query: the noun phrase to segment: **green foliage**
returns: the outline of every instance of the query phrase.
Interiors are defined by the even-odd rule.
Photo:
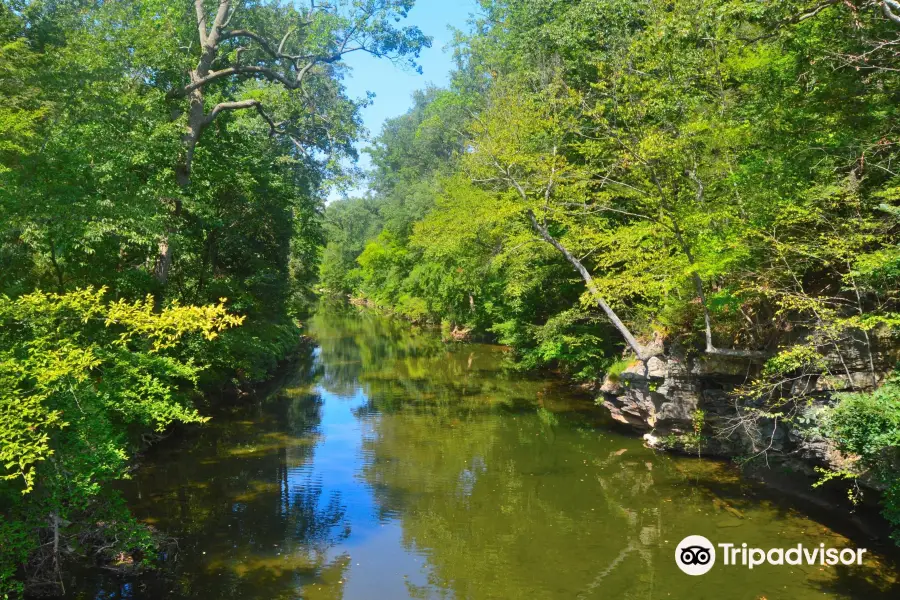
[[[689,450],[695,449],[699,458],[702,446],[703,438],[702,434],[706,419],[706,413],[701,409],[695,409],[691,414],[691,418],[692,432],[681,437],[685,448]]]
[[[359,277],[357,259],[363,251],[367,241],[376,235],[381,226],[381,218],[372,202],[364,199],[350,199],[336,201],[329,204],[325,211],[324,225],[328,243],[324,247],[319,274],[322,288],[331,293],[349,293],[358,287]]]
[[[628,367],[634,364],[634,360],[628,359],[622,359],[614,362],[606,369],[606,377],[613,382],[618,382],[621,378],[621,376]]]
[[[895,373],[881,388],[871,393],[839,394],[837,405],[826,415],[825,434],[835,441],[841,451],[859,457],[863,467],[871,472],[885,487],[883,494],[884,516],[897,528],[893,537],[900,543],[900,375]]]
[[[40,121],[47,114],[47,107],[40,97],[39,92],[33,81],[35,75],[34,70],[37,65],[37,55],[29,46],[26,40],[18,36],[21,23],[19,19],[5,4],[0,9],[0,94],[5,99],[0,109],[0,173],[7,172],[16,166],[19,159],[33,152]]]
[[[900,447],[900,377],[895,376],[872,394],[861,393],[840,395],[837,403],[829,417],[830,434],[841,446],[843,450],[864,457],[877,457],[883,451],[890,448]]]
[[[64,537],[77,537],[92,524],[84,519],[87,514],[97,516],[96,510],[117,506],[110,483],[127,475],[128,459],[138,434],[149,431],[161,432],[174,423],[202,423],[205,419],[193,408],[190,394],[202,367],[191,360],[181,360],[171,352],[188,337],[212,341],[224,330],[242,324],[243,318],[227,313],[223,303],[205,306],[171,306],[154,313],[152,298],[142,301],[104,300],[105,290],[88,288],[60,295],[36,292],[13,299],[0,295],[0,505],[9,519],[4,526],[14,544],[0,548],[0,592],[9,587],[16,568],[38,544],[39,532],[46,526],[61,528]],[[129,550],[134,533],[121,538],[117,550]],[[128,527],[127,511],[118,506],[124,527]]]
[[[139,435],[155,435],[170,424],[200,421],[192,396],[196,383],[207,391],[262,381],[296,348],[300,332],[294,320],[310,313],[328,221],[322,223],[326,187],[348,183],[346,160],[357,157],[353,144],[362,132],[359,111],[369,100],[349,98],[343,85],[345,51],[360,51],[412,64],[430,39],[417,28],[398,25],[413,6],[412,0],[371,0],[302,6],[274,1],[188,3],[172,0],[81,2],[6,0],[0,3],[0,283],[0,405],[22,407],[0,417],[0,508],[4,514],[0,588],[17,572],[33,583],[59,567],[61,548],[84,553],[87,539],[99,548],[118,538],[117,550],[148,546],[149,540],[108,493],[111,481],[123,476]],[[62,521],[66,546],[46,545],[47,530]],[[202,64],[210,77],[199,87],[185,90],[197,77]],[[313,57],[307,66],[286,57]],[[219,298],[229,298],[228,314]],[[350,289],[339,277],[337,288]]]
[[[627,366],[630,361],[618,361],[607,367],[610,362],[610,349],[605,339],[609,339],[607,327],[595,317],[577,309],[558,313],[550,317],[544,325],[530,328],[530,341],[521,340],[519,346],[519,366],[526,369],[546,367],[555,367],[563,370],[570,376],[577,380],[598,380],[605,371],[608,375],[623,362]]]
[[[898,75],[890,68],[847,69],[835,57],[852,60],[882,35],[897,35],[876,12],[856,13],[836,5],[795,23],[802,3],[745,3],[593,1],[538,3],[487,0],[471,34],[457,36],[458,67],[449,89],[422,91],[409,113],[387,123],[373,150],[372,198],[367,201],[381,217],[364,250],[329,234],[329,264],[339,264],[343,289],[415,319],[447,320],[491,332],[518,351],[524,366],[561,365],[582,377],[596,377],[630,333],[642,340],[660,339],[691,354],[718,348],[770,354],[786,339],[785,352],[769,365],[766,376],[822,368],[822,359],[849,335],[874,334],[876,320],[887,326],[897,304],[888,291],[896,287],[896,184],[890,166],[897,150],[889,141],[897,109],[887,93]],[[620,322],[606,328],[606,303]],[[351,257],[359,257],[360,268],[349,267]],[[359,216],[360,231],[371,220]]]
[[[271,376],[282,362],[291,358],[297,350],[302,330],[290,320],[281,321],[266,320],[262,321],[247,321],[242,327],[225,332],[210,344],[198,338],[186,343],[185,353],[208,365],[200,374],[198,383],[202,389],[215,393],[221,392],[223,388],[232,389],[236,388],[245,389],[251,385],[263,382]]]

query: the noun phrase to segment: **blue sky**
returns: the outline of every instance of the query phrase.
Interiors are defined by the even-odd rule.
[[[451,27],[467,31],[467,21],[471,14],[477,13],[478,6],[475,0],[417,0],[407,19],[397,25],[403,26],[416,25],[426,34],[433,38],[432,47],[423,51],[418,62],[422,66],[423,74],[419,74],[404,65],[396,65],[387,60],[379,59],[360,53],[349,54],[345,61],[351,69],[344,81],[349,97],[364,97],[367,91],[375,92],[374,102],[362,111],[363,122],[372,137],[379,133],[385,120],[403,114],[411,107],[411,93],[431,83],[442,87],[449,82],[449,73],[453,67],[452,50],[448,46],[452,40]],[[359,165],[366,169],[369,165],[368,155],[361,152]],[[350,195],[362,194],[364,189],[351,191]],[[329,201],[341,196],[332,192]],[[363,142],[357,146],[361,149],[367,145]]]

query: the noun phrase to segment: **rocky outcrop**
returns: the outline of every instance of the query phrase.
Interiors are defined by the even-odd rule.
[[[795,407],[802,417],[789,422],[759,416],[748,403],[733,392],[759,374],[760,365],[749,360],[730,357],[685,358],[673,356],[651,358],[646,364],[637,360],[615,379],[607,378],[601,389],[601,401],[614,419],[642,433],[648,445],[664,449],[697,451],[692,445],[696,440],[695,427],[702,424],[702,453],[706,455],[749,458],[758,455],[810,473],[818,466],[841,467],[846,462],[829,442],[814,433],[815,414],[831,402],[834,391],[870,389],[883,380],[884,374],[872,369],[866,353],[849,351],[840,356],[841,370],[830,376],[814,376],[798,379],[794,384],[796,394],[803,396],[803,404]]]

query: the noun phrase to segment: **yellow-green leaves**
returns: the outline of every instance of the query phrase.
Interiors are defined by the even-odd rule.
[[[196,422],[204,420],[185,400],[179,386],[195,381],[199,367],[164,354],[188,334],[199,334],[211,341],[223,330],[242,324],[243,318],[226,312],[223,298],[219,304],[204,306],[172,306],[155,313],[151,299],[135,302],[104,300],[105,290],[88,288],[64,294],[33,293],[13,299],[0,295],[0,480],[20,480],[21,493],[31,493],[37,485],[52,485],[53,478],[38,479],[42,464],[51,461],[56,472],[62,468],[74,468],[84,494],[96,489],[96,482],[118,475],[128,459],[123,434],[130,423],[138,423],[161,430],[173,422]]]
[[[0,479],[7,480],[22,479],[22,493],[30,492],[34,485],[35,472],[33,466],[38,462],[43,460],[53,452],[49,444],[49,430],[66,425],[59,410],[48,410],[44,403],[47,399],[48,393],[35,390],[25,391],[22,387],[27,378],[28,373],[23,365],[10,358],[5,358],[0,363],[0,426]]]
[[[243,324],[244,317],[230,314],[225,309],[226,298],[221,298],[218,304],[203,306],[181,306],[178,302],[174,302],[160,313],[153,312],[153,298],[149,296],[143,301],[132,303],[121,300],[109,304],[106,315],[106,325],[122,325],[125,329],[119,336],[117,343],[124,345],[135,336],[142,337],[152,341],[152,351],[157,351],[174,346],[183,335],[190,332],[200,332],[208,340],[214,340],[222,330]]]

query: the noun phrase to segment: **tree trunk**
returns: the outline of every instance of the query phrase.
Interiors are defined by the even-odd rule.
[[[193,154],[207,121],[204,104],[203,85],[198,85],[187,94],[189,104],[186,130],[182,138],[184,153],[175,170],[176,182],[184,195],[190,185]],[[221,3],[219,9],[222,14],[217,16],[211,31],[206,35],[204,22],[200,20],[202,53],[196,68],[190,72],[190,84],[197,84],[210,74],[212,64],[216,57],[220,32],[219,28],[228,9],[227,3]],[[174,258],[173,238],[178,226],[178,221],[181,216],[183,207],[181,198],[174,198],[172,202],[172,218],[166,232],[158,244],[158,256],[154,275],[162,288],[167,284]],[[173,111],[173,120],[181,117],[180,111]]]
[[[57,290],[59,294],[64,294],[64,276],[56,254],[55,243],[54,239],[51,237],[49,241],[51,263],[54,269],[57,280]]]
[[[662,348],[646,347],[639,343],[624,323],[610,306],[601,296],[595,284],[591,275],[578,258],[573,255],[557,240],[550,235],[548,230],[538,222],[533,212],[528,209],[527,214],[535,231],[547,242],[557,249],[579,273],[585,282],[586,286],[596,303],[604,312],[612,323],[635,353],[640,360],[645,362],[652,357],[661,353]]]

